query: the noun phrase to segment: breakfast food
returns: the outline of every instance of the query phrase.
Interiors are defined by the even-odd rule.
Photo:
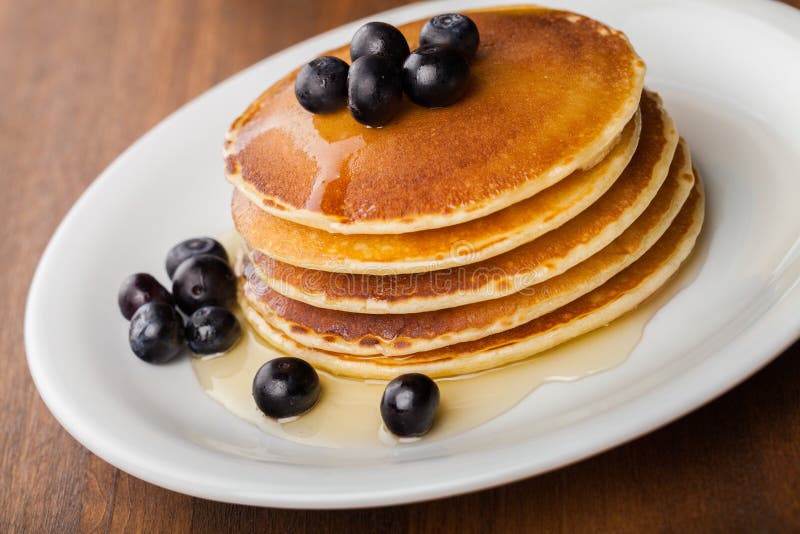
[[[129,341],[131,349],[141,360],[150,363],[165,363],[177,357],[182,351],[184,344],[184,332],[182,319],[174,307],[166,303],[155,301],[151,301],[139,307],[131,318],[129,333]]]
[[[457,13],[449,13],[435,16],[425,23],[419,33],[419,45],[424,46],[433,45],[451,48],[463,55],[466,59],[471,60],[476,53],[480,40],[479,31],[474,21],[465,15]]]
[[[163,326],[153,339],[136,339],[140,357],[154,361],[171,359],[185,342],[198,355],[221,354],[244,342],[248,348],[210,363],[198,376],[211,395],[244,418],[287,425],[334,401],[335,378],[381,381],[380,415],[386,435],[409,440],[429,433],[447,400],[441,380],[492,372],[564,344],[627,315],[662,288],[692,252],[704,219],[704,191],[689,150],[658,94],[643,88],[645,65],[622,33],[582,15],[536,7],[519,6],[440,15],[398,27],[374,21],[359,28],[349,45],[313,59],[266,90],[232,124],[223,147],[227,178],[235,186],[230,210],[241,244],[227,253],[216,240],[188,239],[170,250],[166,266],[173,283],[171,296],[153,277],[130,278],[120,291],[120,307],[140,337],[147,324]],[[178,328],[174,304],[189,317],[185,329]],[[237,376],[249,384],[246,396]]]
[[[236,291],[233,272],[227,261],[211,254],[199,254],[183,261],[177,268],[172,276],[172,293],[179,308],[186,314],[190,314],[202,306],[231,306],[235,301]]]
[[[480,46],[470,66],[470,91],[454,105],[433,110],[403,100],[402,112],[383,128],[366,128],[343,109],[331,114],[311,114],[299,105],[294,91],[294,72],[264,91],[232,125],[224,145],[227,177],[239,191],[270,215],[333,233],[360,234],[396,234],[447,227],[480,218],[525,200],[581,169],[589,168],[604,158],[636,111],[643,86],[645,66],[623,35],[594,20],[570,13],[534,8],[512,8],[467,13],[480,30]],[[413,49],[426,20],[399,27]],[[326,54],[347,59],[348,46]]]
[[[624,35],[584,16],[539,8],[519,7],[478,11],[412,23],[399,29],[414,49],[415,40],[444,47],[441,27],[459,27],[449,52],[465,59],[475,43],[470,92],[433,113],[406,101],[403,110],[381,130],[364,129],[343,110],[310,116],[289,92],[294,73],[270,88],[231,126],[225,150],[229,180],[236,186],[232,206],[233,219],[245,245],[240,270],[240,303],[250,324],[274,346],[337,375],[385,380],[410,371],[441,378],[486,370],[521,359],[606,323],[638,305],[671,276],[690,251],[702,223],[703,192],[692,166],[690,152],[657,94],[642,89],[644,66]],[[358,31],[358,50],[366,49],[363,36],[374,30],[384,36],[377,48],[384,51],[396,34],[377,24]],[[329,53],[333,57],[347,57],[345,48]],[[404,65],[420,61],[411,51]]]
[[[205,237],[199,237],[185,240],[172,247],[168,252],[165,263],[167,275],[172,279],[176,270],[181,263],[190,258],[202,254],[206,254],[218,257],[226,262],[229,260],[227,253],[223,246],[217,241],[211,238]]]
[[[185,333],[188,346],[193,353],[200,355],[214,355],[226,352],[238,342],[241,336],[241,328],[234,314],[226,308],[211,305],[199,308],[188,317],[185,327]]]
[[[267,214],[238,191],[234,193],[232,211],[239,233],[254,250],[270,250],[270,257],[284,264],[330,272],[369,274],[429,272],[467,264],[472,265],[516,248],[562,225],[590,206],[615,182],[632,158],[640,138],[641,119],[638,113],[623,131],[620,141],[602,161],[588,170],[576,172],[553,186],[530,198],[480,219],[444,228],[401,234],[363,235],[336,234],[296,224]]]
[[[186,346],[198,357],[216,356],[229,350],[238,343],[242,336],[242,329],[236,316],[226,307],[235,305],[236,281],[228,261],[227,250],[217,241],[206,236],[182,241],[170,249],[166,257],[165,268],[173,283],[171,293],[150,274],[137,272],[124,280],[118,292],[118,305],[123,317],[129,320],[129,343],[133,353],[147,363],[162,364],[173,360],[185,352]],[[179,310],[188,316],[185,321]]]
[[[395,27],[383,22],[373,21],[365,24],[358,29],[351,39],[349,50],[351,62],[354,62],[362,56],[385,56],[396,66],[400,68],[410,52],[408,43],[404,35]]]
[[[319,378],[314,368],[302,359],[291,357],[280,357],[268,361],[259,369],[254,378],[252,389],[253,397],[258,408],[267,416],[279,420],[296,417],[311,409],[318,400],[321,392]]]
[[[413,438],[421,436],[429,432],[433,425],[440,398],[439,388],[431,378],[423,374],[415,373],[409,373],[397,377],[388,383],[381,400],[380,408],[383,421],[389,431],[398,436]]]
[[[364,55],[355,60],[350,68],[348,75],[348,90],[347,94],[348,108],[353,118],[364,125],[371,126],[380,126],[386,123],[400,110],[402,103],[402,91],[399,71],[389,58],[378,55]]]
[[[126,278],[123,282],[118,293],[118,304],[121,312],[124,318],[130,320],[139,307],[149,302],[154,301],[172,305],[173,301],[172,295],[152,276],[146,273],[136,273]]]

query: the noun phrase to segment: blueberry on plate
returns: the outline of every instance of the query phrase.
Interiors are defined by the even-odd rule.
[[[346,104],[347,90],[347,79],[349,67],[345,61],[332,56],[325,56],[314,59],[300,70],[295,81],[295,95],[302,107],[313,113],[327,113],[335,111],[341,108]]]
[[[368,55],[381,55],[387,57],[399,68],[410,52],[408,44],[402,33],[394,26],[381,22],[369,22],[360,27],[351,39],[350,50],[351,61],[355,62],[358,58]]]
[[[172,247],[169,251],[166,258],[166,269],[169,277],[172,278],[176,269],[182,262],[191,257],[201,254],[209,254],[220,258],[227,262],[228,258],[227,252],[219,242],[209,237],[200,237],[185,240]]]
[[[228,263],[216,256],[208,254],[201,254],[190,258],[182,262],[175,271],[173,278],[173,296],[177,304],[184,313],[191,314],[196,310],[204,306],[215,306],[230,307],[235,303],[236,291],[236,280],[233,272]]]
[[[118,304],[121,312],[125,319],[130,319],[139,307],[149,302],[160,302],[165,304],[172,305],[173,301],[172,295],[151,275],[144,273],[136,273],[126,278],[123,282],[118,293]]]
[[[312,366],[302,359],[291,357],[280,357],[265,363],[258,371],[254,379],[252,393],[258,408],[266,415],[275,419],[281,419],[300,415],[313,407],[319,398],[321,389],[318,375]]]
[[[402,74],[403,88],[411,100],[419,105],[427,107],[444,107],[452,104],[461,98],[466,91],[469,78],[469,66],[465,57],[454,49],[440,46],[425,46],[417,49],[409,55],[404,64]]]
[[[194,354],[205,355],[224,353],[234,346],[241,339],[242,331],[240,325],[235,315],[225,308],[217,306],[206,306],[196,310],[188,319],[185,329],[185,336],[189,347]]]
[[[461,53],[468,60],[473,58],[479,45],[479,34],[477,26],[469,17],[456,13],[450,13],[435,16],[424,25],[420,33],[419,40],[420,46],[436,45],[450,47]]]
[[[353,117],[359,122],[366,125],[376,127],[386,124],[399,111],[402,101],[402,87],[399,69],[389,60],[383,56],[371,55],[366,55],[359,58],[351,65],[348,77],[348,107]]]
[[[144,361],[150,363],[164,363],[170,361],[180,354],[184,345],[184,325],[181,317],[171,305],[160,302],[149,302],[138,308],[132,317],[129,330],[129,343],[134,354]]]
[[[411,373],[398,376],[389,383],[384,392],[380,406],[380,410],[383,421],[387,429],[397,436],[402,437],[416,437],[426,434],[432,427],[436,411],[439,404],[440,395],[438,387],[434,381],[426,375],[417,373]]]

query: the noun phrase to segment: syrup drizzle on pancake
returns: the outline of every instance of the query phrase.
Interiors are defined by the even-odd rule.
[[[295,72],[272,86],[232,124],[225,146],[227,175],[233,184],[263,209],[279,217],[332,232],[368,234],[389,234],[443,227],[482,217],[529,197],[577,170],[592,165],[610,146],[636,111],[643,84],[644,65],[623,34],[591,19],[566,12],[530,7],[511,10],[483,11],[472,13],[481,33],[481,46],[474,60],[469,90],[458,105],[433,110],[421,108],[406,100],[399,115],[382,129],[368,129],[355,122],[346,110],[313,116],[301,108],[294,95]],[[424,20],[399,27],[413,48]],[[336,157],[328,158],[329,144],[357,138]],[[346,58],[347,46],[328,54]]]
[[[314,116],[301,109],[293,93],[295,70],[264,92],[231,126],[225,144],[226,175],[236,188],[232,206],[235,224],[256,262],[240,261],[240,315],[245,338],[226,355],[192,362],[203,389],[232,412],[277,436],[312,445],[370,447],[381,441],[397,444],[382,427],[378,404],[387,380],[405,372],[422,372],[437,380],[443,395],[435,426],[426,441],[445,439],[507,411],[543,382],[578,379],[613,367],[625,360],[639,341],[649,318],[697,272],[696,264],[668,283],[692,251],[704,219],[704,192],[684,142],[677,153],[678,135],[658,96],[643,90],[644,65],[622,33],[581,15],[531,6],[470,11],[482,34],[467,94],[457,105],[431,111],[405,101],[397,118],[379,130],[358,125],[345,110]],[[321,305],[268,288],[261,292],[268,269],[283,265],[304,273],[354,280],[414,280],[452,266],[464,271],[491,263],[539,275],[520,287],[543,293],[532,296],[521,293],[517,278],[502,280],[504,294],[459,303],[450,297],[424,310],[414,310],[415,303],[434,300],[424,285],[412,283],[405,310],[385,308],[365,314],[366,306],[338,310],[332,297]],[[323,393],[317,407],[295,420],[278,423],[263,416],[251,396],[252,379],[263,362],[287,354],[305,359],[320,371]],[[423,20],[400,27],[413,49]],[[370,287],[350,297],[347,307],[372,298]],[[329,53],[345,58],[347,46]],[[422,251],[434,235],[441,240]]]

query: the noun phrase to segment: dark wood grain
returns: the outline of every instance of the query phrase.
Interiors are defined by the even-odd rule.
[[[610,531],[797,531],[800,527],[800,347],[796,345],[754,377],[710,405],[654,433],[579,464],[529,480],[465,496],[409,506],[336,512],[290,511],[233,506],[191,498],[150,485],[113,468],[84,449],[58,425],[39,398],[28,373],[23,346],[23,316],[26,293],[36,263],[56,225],[86,186],[118,153],[178,106],[230,75],[275,51],[342,23],[402,3],[397,1],[340,0],[336,2],[216,0],[183,1],[7,0],[0,2],[0,289],[0,401],[0,531],[37,532],[208,532],[265,530],[279,532],[394,531],[439,532],[471,532],[535,530],[581,532]]]

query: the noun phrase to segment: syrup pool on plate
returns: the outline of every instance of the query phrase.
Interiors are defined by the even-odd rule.
[[[636,309],[609,324],[520,362],[496,369],[466,376],[436,380],[440,389],[441,399],[433,429],[421,439],[427,442],[455,435],[480,425],[508,411],[543,383],[554,381],[572,381],[615,367],[625,361],[641,339],[646,325],[659,309],[697,275],[699,249],[666,285]],[[272,346],[249,327],[242,314],[237,312],[243,328],[243,339],[229,352],[213,358],[192,360],[192,366],[201,386],[208,395],[234,414],[256,425],[269,434],[305,444],[329,447],[359,447],[395,445],[399,442],[390,438],[383,428],[379,408],[386,382],[343,378],[318,370],[322,389],[321,397],[313,409],[294,420],[279,423],[263,415],[257,407],[252,396],[252,382],[257,371],[267,360],[287,355]],[[236,237],[230,237],[220,240],[230,252],[235,249]]]

